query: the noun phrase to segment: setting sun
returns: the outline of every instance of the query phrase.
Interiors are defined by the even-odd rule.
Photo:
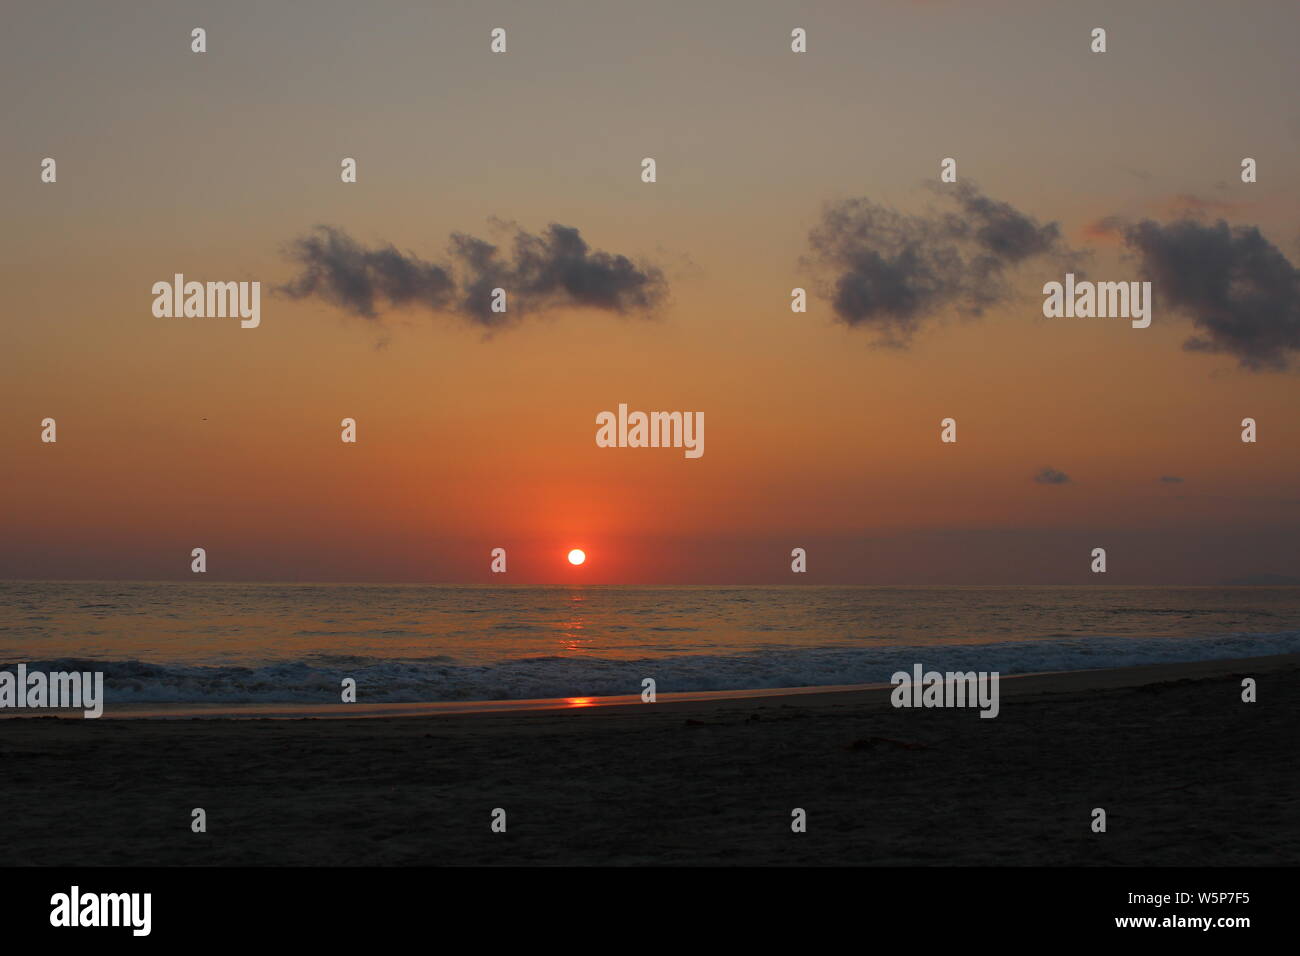
[[[585,562],[586,558],[585,552],[580,549],[573,549],[567,555],[569,563],[576,566],[581,565]]]

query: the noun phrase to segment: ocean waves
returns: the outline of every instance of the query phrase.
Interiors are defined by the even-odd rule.
[[[1058,636],[990,643],[865,644],[861,647],[765,647],[738,654],[667,654],[634,658],[612,658],[586,654],[515,657],[487,663],[466,663],[449,654],[397,659],[348,654],[232,665],[205,665],[83,658],[27,660],[28,671],[103,671],[107,704],[180,703],[333,703],[339,701],[344,678],[356,680],[358,702],[386,703],[503,700],[637,694],[645,677],[654,678],[659,693],[885,683],[896,670],[908,670],[919,660],[932,669],[997,671],[1005,675],[1043,671],[1063,671],[1256,656],[1300,652],[1300,630],[1265,633],[1237,633],[1196,637]]]

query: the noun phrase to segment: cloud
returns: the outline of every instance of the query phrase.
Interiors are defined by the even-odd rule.
[[[1159,481],[1163,483],[1174,484],[1181,484],[1185,480],[1181,477],[1167,475],[1159,477]]]
[[[1243,201],[1224,200],[1203,198],[1190,193],[1181,193],[1155,199],[1146,205],[1154,214],[1167,219],[1198,219],[1211,214],[1219,216],[1241,215],[1252,209],[1255,204]]]
[[[1241,216],[1256,208],[1259,204],[1245,201],[1207,198],[1184,192],[1164,195],[1144,201],[1140,206],[1147,214],[1160,220],[1203,220],[1211,216],[1220,217]],[[1126,231],[1135,221],[1135,216],[1117,215],[1107,215],[1085,223],[1079,230],[1079,238],[1089,243],[1108,245],[1122,244]]]
[[[379,299],[391,307],[422,305],[435,310],[447,308],[455,289],[454,279],[445,268],[402,253],[391,245],[367,250],[341,230],[320,225],[310,235],[296,239],[290,245],[289,255],[301,265],[301,273],[280,290],[293,298],[316,297],[364,318],[376,319]]]
[[[377,320],[387,309],[417,307],[436,313],[456,314],[477,325],[496,328],[528,314],[560,308],[587,308],[619,314],[650,313],[665,299],[668,283],[658,266],[636,264],[625,256],[592,250],[576,228],[552,223],[539,235],[505,224],[498,224],[515,232],[508,255],[493,243],[460,232],[450,236],[447,262],[433,263],[389,244],[367,248],[340,229],[319,225],[311,233],[290,242],[285,253],[299,265],[299,273],[278,291],[297,299],[315,297],[364,319]],[[508,312],[492,312],[493,289],[506,290]]]
[[[1044,467],[1039,473],[1034,476],[1034,481],[1041,484],[1056,485],[1061,485],[1071,483],[1070,477],[1065,473],[1050,467]]]
[[[1198,330],[1183,346],[1189,350],[1236,355],[1241,366],[1253,371],[1286,369],[1300,344],[1300,274],[1287,256],[1252,226],[1231,227],[1222,220],[1210,225],[1188,219],[1164,224],[1144,220],[1125,229],[1125,244],[1138,255],[1142,277],[1153,282],[1156,299],[1191,318]]]
[[[826,279],[819,294],[831,301],[836,317],[848,326],[867,328],[877,334],[877,344],[905,348],[922,323],[945,308],[952,307],[960,314],[977,317],[990,307],[1011,297],[1007,271],[1024,261],[1043,256],[1073,257],[1062,241],[1057,223],[1041,224],[1006,203],[990,199],[972,185],[965,183],[935,190],[950,209],[923,215],[905,215],[861,197],[828,204],[809,238],[813,256],[804,261]]]

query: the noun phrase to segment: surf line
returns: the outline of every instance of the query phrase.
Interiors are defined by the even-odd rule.
[[[83,717],[93,719],[103,714],[103,672],[70,672],[54,671],[47,674],[38,671],[28,672],[26,664],[19,663],[16,675],[9,671],[0,671],[0,708],[26,708],[83,709]]]

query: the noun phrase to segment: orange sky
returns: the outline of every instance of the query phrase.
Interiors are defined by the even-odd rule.
[[[1086,581],[1089,548],[1122,541],[1110,583],[1216,580],[1257,571],[1300,573],[1293,542],[1300,512],[1296,374],[1241,370],[1231,356],[1183,352],[1191,324],[1160,307],[1146,331],[1115,320],[1043,320],[1038,288],[1063,270],[1032,262],[1013,272],[1014,297],[976,321],[939,313],[904,351],[880,349],[815,296],[806,315],[790,313],[790,288],[817,284],[801,260],[825,202],[856,196],[920,212],[942,156],[957,155],[962,176],[1094,253],[1087,272],[1104,280],[1136,277],[1122,250],[1087,227],[1107,215],[1169,219],[1218,197],[1206,214],[1256,226],[1296,262],[1297,192],[1281,171],[1294,167],[1300,125],[1254,30],[1181,23],[1182,53],[1118,5],[1107,8],[1117,51],[1105,64],[1076,53],[1078,17],[1024,6],[1020,32],[897,4],[868,18],[847,4],[799,15],[766,5],[715,13],[638,18],[635,31],[607,12],[566,31],[523,6],[492,12],[511,29],[511,53],[491,59],[482,15],[458,8],[436,22],[378,18],[346,48],[345,71],[323,70],[360,14],[333,7],[305,35],[273,13],[221,14],[207,59],[173,47],[194,17],[183,8],[134,32],[111,27],[54,48],[45,87],[27,85],[3,154],[12,218],[3,242],[4,320],[0,576],[185,578],[190,547],[207,546],[212,576],[226,579],[487,581],[490,548],[508,548],[512,582],[789,581],[789,548],[810,548],[810,581]],[[591,246],[663,267],[671,297],[653,320],[564,307],[489,337],[459,318],[406,308],[369,322],[319,300],[270,297],[294,272],[282,249],[319,222],[438,261],[453,231],[489,237],[494,216],[536,233],[553,221],[577,227]],[[178,272],[195,279],[262,281],[262,327],[243,331],[233,319],[155,319],[149,286]],[[707,452],[596,448],[594,415],[623,401],[634,409],[704,411]],[[1222,58],[1209,101],[1180,68],[1181,54],[1212,42]],[[63,15],[27,13],[26,46],[53,42]],[[811,51],[801,63],[783,48],[791,20],[808,21]],[[889,32],[927,45],[929,67],[888,48]],[[1261,155],[1260,183],[1233,182],[1240,155]],[[338,159],[357,156],[361,181],[339,184]],[[1032,481],[1048,465],[1073,479],[1059,488]],[[59,183],[38,182],[38,161],[58,158]],[[1260,421],[1259,444],[1238,441],[1243,416]],[[657,157],[660,182],[640,183],[639,160]],[[359,421],[358,445],[338,441],[343,416]],[[958,444],[938,442],[942,417],[958,419]],[[40,444],[39,422],[57,418],[58,444]],[[577,545],[592,556],[580,571],[562,560]],[[27,62],[6,38],[6,73]],[[1050,95],[1025,79],[1053,69]],[[1261,4],[1260,16],[1288,19],[1285,9]]]

